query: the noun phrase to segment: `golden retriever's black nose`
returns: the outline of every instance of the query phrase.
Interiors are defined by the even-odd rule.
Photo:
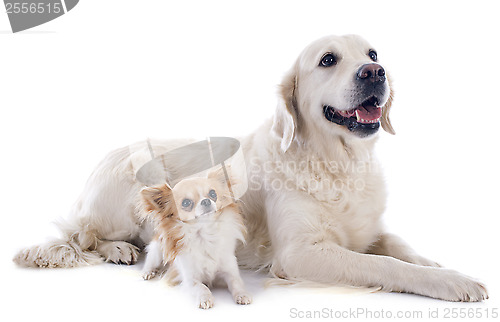
[[[369,63],[371,64],[366,64],[361,66],[357,72],[357,76],[358,80],[366,81],[371,82],[381,82],[381,83],[385,81],[385,71],[381,65],[374,63]]]

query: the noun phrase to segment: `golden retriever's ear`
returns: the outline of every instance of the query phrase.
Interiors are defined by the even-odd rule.
[[[176,211],[173,199],[172,189],[166,184],[163,185],[143,188],[140,193],[141,195],[143,206],[145,211],[149,212],[154,212],[169,217]],[[144,214],[145,217],[148,214]]]
[[[392,126],[389,116],[392,103],[394,95],[394,93],[391,80],[387,74],[387,79],[389,83],[390,91],[389,97],[385,105],[382,110],[381,124],[383,129],[387,132],[394,135],[396,133],[395,132]]]
[[[297,78],[296,67],[294,67],[284,78],[280,86],[280,98],[274,118],[272,129],[273,132],[281,138],[281,148],[283,152],[287,151],[296,135],[297,127],[297,102],[295,94],[297,83]]]

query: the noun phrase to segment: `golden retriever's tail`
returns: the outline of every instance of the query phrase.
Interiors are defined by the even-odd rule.
[[[14,256],[13,261],[20,266],[26,267],[43,268],[68,268],[98,264],[103,262],[103,258],[94,250],[90,250],[91,245],[95,243],[95,234],[75,226],[71,227],[67,223],[59,222],[58,225],[63,232],[64,237],[59,239],[54,239],[42,244],[29,247],[21,250]]]

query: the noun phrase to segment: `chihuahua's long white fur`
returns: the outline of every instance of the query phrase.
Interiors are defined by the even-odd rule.
[[[172,188],[166,184],[141,189],[141,198],[140,217],[151,222],[154,226],[155,236],[148,246],[147,258],[143,270],[143,278],[149,279],[155,276],[168,263],[170,267],[167,275],[190,290],[196,298],[200,308],[207,309],[213,307],[214,299],[208,287],[220,280],[225,282],[237,304],[250,304],[251,296],[246,292],[243,280],[241,279],[235,253],[238,242],[244,242],[244,235],[246,231],[239,208],[230,195],[223,169],[216,171],[210,171],[207,178],[198,177],[182,180]],[[188,202],[184,207],[183,201]]]
[[[233,211],[228,209],[227,213],[221,215],[221,221],[206,222],[211,219],[199,221],[197,224],[186,227],[184,231],[185,239],[183,243],[186,245],[174,261],[182,283],[185,287],[192,288],[197,295],[200,307],[205,308],[212,307],[214,300],[212,295],[208,287],[213,283],[209,283],[221,279],[226,283],[236,303],[241,304],[249,304],[252,300],[245,288],[244,283],[240,275],[235,253],[237,239],[243,241],[240,224],[234,220],[236,214],[229,214]],[[203,281],[208,281],[206,285]]]

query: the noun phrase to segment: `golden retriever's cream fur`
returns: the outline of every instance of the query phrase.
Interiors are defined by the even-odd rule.
[[[370,85],[362,85],[360,69],[367,65],[378,78],[370,78],[377,90],[376,98],[368,112],[383,110],[379,121],[385,131],[394,133],[389,117],[392,89],[387,76],[372,54],[373,48],[359,36],[330,36],[315,41],[302,52],[282,83],[279,103],[274,119],[266,122],[252,134],[241,140],[246,160],[249,188],[243,199],[249,242],[237,252],[241,264],[250,268],[269,268],[274,275],[290,279],[358,286],[376,286],[388,291],[408,292],[451,301],[480,301],[488,297],[484,285],[458,272],[440,267],[436,263],[418,255],[398,237],[385,232],[380,218],[385,208],[386,194],[383,176],[374,154],[374,144],[377,139],[376,128],[363,126],[353,121],[344,125],[335,123],[332,117],[333,113],[354,113],[353,108],[367,105],[363,94]],[[73,211],[70,223],[65,230],[66,238],[58,242],[34,247],[21,251],[15,259],[19,264],[31,266],[74,266],[86,261],[95,262],[98,254],[109,260],[131,262],[137,250],[129,242],[138,239],[148,243],[150,238],[150,229],[143,227],[134,219],[133,208],[135,197],[141,188],[130,170],[132,160],[141,157],[125,148],[112,152],[98,167],[91,177],[84,193]],[[155,149],[168,151],[184,142],[163,141],[152,144]],[[323,57],[328,53],[335,57],[334,65],[323,64]],[[113,243],[120,243],[123,255],[117,256]],[[63,247],[66,254],[58,253]]]

